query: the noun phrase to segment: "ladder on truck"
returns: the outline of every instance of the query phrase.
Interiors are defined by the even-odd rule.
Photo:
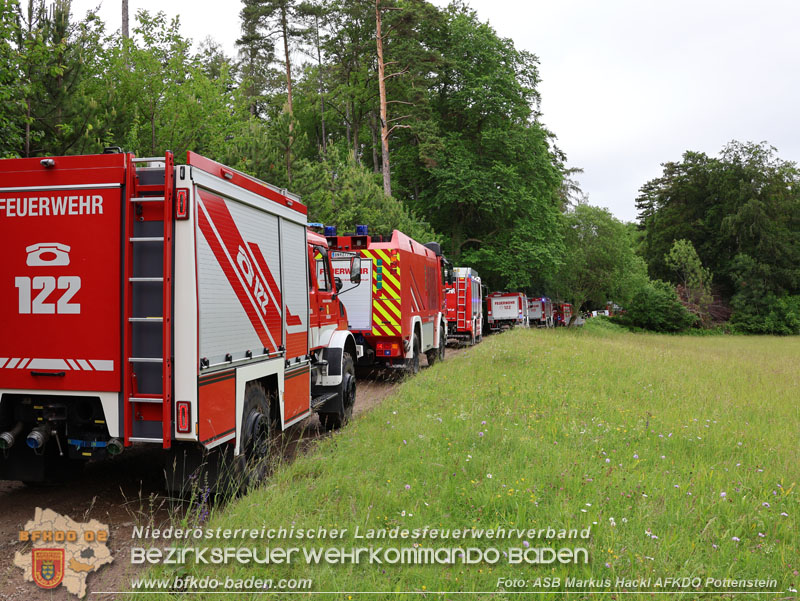
[[[124,420],[124,443],[127,447],[134,442],[159,443],[166,449],[170,448],[172,435],[172,317],[173,250],[174,156],[168,150],[164,157],[132,158],[127,175],[124,231],[125,241],[124,264],[124,377],[123,386]]]
[[[466,286],[467,278],[457,278],[457,330],[462,331],[467,329],[467,321],[466,317],[467,313],[466,308],[467,308],[466,295]]]

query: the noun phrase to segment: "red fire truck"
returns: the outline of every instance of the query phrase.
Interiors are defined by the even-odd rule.
[[[483,323],[481,279],[473,269],[468,267],[454,268],[454,283],[446,287],[447,314],[448,326],[448,341],[459,342],[467,342],[472,345],[481,340]]]
[[[572,305],[568,303],[558,303],[554,305],[554,322],[555,326],[567,326],[569,323],[572,316]]]
[[[528,298],[529,316],[530,325],[540,327],[554,327],[553,316],[553,302],[548,298],[544,297]]]
[[[354,363],[360,351],[342,313],[325,238],[306,233],[306,207],[293,195],[189,151],[186,165],[175,165],[171,152],[160,158],[135,158],[133,154],[114,152],[102,155],[0,160],[0,311],[4,331],[0,341],[0,478],[35,482],[59,479],[90,458],[116,455],[134,443],[162,446],[173,469],[169,486],[177,488],[199,462],[214,456],[228,457],[245,474],[263,457],[273,429],[283,429],[318,411],[325,426],[334,427],[348,419],[355,399]],[[329,261],[324,281],[311,277],[310,261],[319,254]],[[360,259],[353,257],[351,281],[358,281]]]
[[[526,294],[519,292],[493,292],[487,298],[487,320],[491,331],[497,331],[517,327],[528,327],[528,304]]]
[[[358,365],[400,368],[412,374],[419,372],[420,352],[426,354],[429,365],[444,359],[447,334],[444,287],[452,272],[437,243],[421,244],[396,229],[390,238],[371,237],[366,226],[358,226],[355,235],[338,235],[334,226],[325,227],[325,234],[331,249],[336,270],[340,270],[340,253],[357,252],[361,258],[361,277],[371,284],[347,294],[342,293],[341,300],[346,306],[350,329],[356,336],[357,342],[364,345],[364,355]],[[350,282],[343,280],[345,286]]]

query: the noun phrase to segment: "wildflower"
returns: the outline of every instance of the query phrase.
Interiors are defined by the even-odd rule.
[[[611,459],[610,461],[610,458],[606,458],[605,461],[606,463],[610,463]]]
[[[492,478],[492,474],[490,473],[488,473],[487,472],[486,477],[490,479]]]
[[[408,484],[406,484],[405,487],[406,490],[410,490],[411,486]]]
[[[605,567],[610,569],[611,567],[610,563],[606,562],[605,565]]]
[[[763,506],[769,508],[770,506],[771,505],[767,502],[763,502],[762,505]]]
[[[721,499],[726,497],[726,493],[727,492],[723,491],[720,494]]]
[[[712,543],[712,548],[717,549],[718,547],[718,545]]]
[[[679,488],[679,484],[675,484],[674,486],[675,488]]]
[[[526,540],[524,540],[522,544],[523,544],[523,546],[527,548],[528,546],[529,548],[529,542]]]
[[[483,437],[484,436],[484,432],[480,431],[478,434],[479,437]]]
[[[635,459],[639,459],[639,458],[638,454],[634,454],[633,457]]]
[[[740,542],[740,538],[735,536],[734,536],[730,539],[735,542]]]
[[[482,422],[481,420],[481,425],[486,425],[487,422],[484,420]]]
[[[403,440],[403,444],[406,445],[407,445],[407,442],[404,438]]]
[[[783,512],[779,515],[786,517],[787,517],[790,515],[788,514],[789,513]]]
[[[759,537],[764,538],[765,536],[765,534],[760,532],[758,534]]]

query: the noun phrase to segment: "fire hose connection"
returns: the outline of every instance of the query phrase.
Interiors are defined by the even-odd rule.
[[[23,427],[23,423],[19,421],[12,430],[0,433],[0,450],[6,450],[11,448],[15,444],[17,437],[21,434]]]
[[[32,449],[37,450],[43,448],[49,439],[51,434],[51,427],[48,425],[43,425],[35,428],[29,433],[26,439],[27,446]]]
[[[124,448],[123,444],[121,440],[117,438],[113,438],[108,441],[107,446],[107,454],[114,456],[121,454]]]

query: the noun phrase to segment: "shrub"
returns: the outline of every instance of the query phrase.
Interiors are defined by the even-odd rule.
[[[616,322],[627,327],[640,328],[657,332],[676,332],[685,330],[694,324],[697,319],[680,303],[674,288],[668,283],[658,280],[654,280],[644,287],[633,297],[624,314],[616,318]]]
[[[764,334],[793,335],[800,334],[800,296],[790,296],[778,297],[770,293],[759,299],[746,299],[741,296],[733,298],[734,312],[731,319],[731,324],[736,331],[751,334]]]

